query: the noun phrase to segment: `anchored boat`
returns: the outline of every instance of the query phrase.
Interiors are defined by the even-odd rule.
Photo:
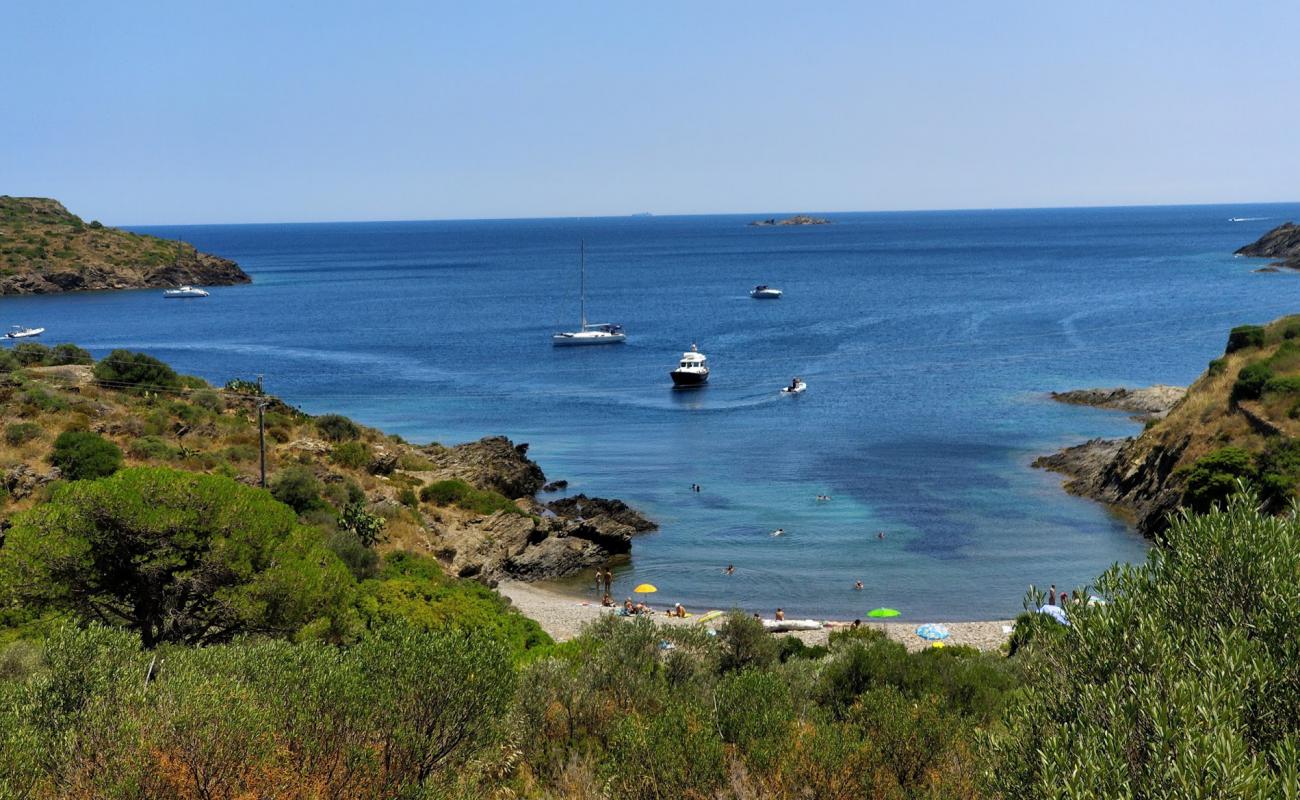
[[[581,321],[579,331],[553,333],[552,340],[554,346],[576,346],[621,343],[626,340],[626,335],[621,325],[610,323],[588,323],[585,312],[585,242],[580,242],[580,311]]]
[[[690,351],[683,353],[678,367],[670,372],[675,388],[692,388],[704,385],[708,380],[710,372],[705,355],[699,352],[696,345],[692,344]]]

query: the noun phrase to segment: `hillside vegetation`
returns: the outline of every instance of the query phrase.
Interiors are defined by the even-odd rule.
[[[53,199],[0,196],[0,294],[39,294],[66,291],[157,287],[170,287],[183,284],[220,285],[246,283],[252,280],[233,261],[197,251],[191,244],[105,227],[97,221],[85,222]]]

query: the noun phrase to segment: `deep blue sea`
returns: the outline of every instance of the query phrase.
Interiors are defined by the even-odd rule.
[[[338,411],[412,440],[452,443],[500,433],[526,443],[551,479],[567,478],[571,491],[624,498],[658,521],[662,530],[637,539],[632,560],[615,574],[620,596],[642,580],[657,584],[661,602],[851,618],[881,604],[901,609],[905,619],[972,619],[1015,614],[1029,583],[1081,586],[1116,561],[1141,560],[1147,544],[1101,506],[1064,494],[1058,476],[1029,468],[1034,457],[1095,436],[1128,435],[1140,428],[1121,413],[1058,405],[1044,398],[1049,389],[1191,382],[1222,349],[1228,328],[1300,309],[1300,275],[1252,273],[1259,263],[1232,257],[1232,251],[1300,210],[1293,204],[1054,210],[831,214],[832,226],[749,228],[750,216],[134,227],[235,259],[255,278],[253,285],[215,289],[206,301],[164,301],[157,290],[0,299],[0,324],[45,325],[45,342],[75,341],[100,356],[117,347],[144,350],[215,382],[263,373],[270,391],[312,413]],[[577,324],[578,240],[586,240],[589,317],[626,326],[626,346],[553,349],[549,334]],[[672,392],[668,370],[693,341],[709,356],[713,372],[707,389]],[[759,282],[785,289],[781,301],[751,301],[746,292]],[[796,373],[808,380],[808,393],[793,399],[777,392]]]

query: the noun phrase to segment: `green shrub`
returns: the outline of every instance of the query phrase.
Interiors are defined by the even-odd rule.
[[[128,451],[134,458],[167,461],[175,459],[182,455],[179,447],[173,445],[161,437],[154,435],[147,435],[133,440],[128,447]]]
[[[340,527],[353,533],[362,544],[368,547],[372,547],[383,541],[386,522],[384,518],[368,511],[364,503],[359,501],[347,504],[340,519]]]
[[[425,502],[431,502],[439,506],[454,505],[480,514],[487,515],[500,511],[520,514],[524,513],[514,503],[503,495],[494,491],[476,489],[461,479],[449,479],[425,485],[419,492],[420,499]]]
[[[11,352],[15,360],[24,367],[44,365],[50,353],[50,348],[38,342],[21,342],[14,347]]]
[[[1230,393],[1230,400],[1234,402],[1259,399],[1269,383],[1275,377],[1271,368],[1266,362],[1252,362],[1241,369]]]
[[[1264,388],[1264,394],[1300,394],[1300,376],[1290,376],[1282,377],[1276,376],[1269,379]]]
[[[646,716],[632,714],[620,720],[613,733],[611,749],[620,756],[610,763],[611,777],[617,796],[631,800],[656,800],[667,797],[711,797],[722,785],[726,775],[723,743],[714,734],[704,711],[680,701],[670,702],[658,713]]]
[[[92,431],[63,431],[56,439],[50,459],[51,463],[58,467],[65,478],[71,480],[84,480],[105,477],[117,471],[122,465],[122,453],[114,443]]]
[[[1223,358],[1216,358],[1208,362],[1207,370],[1208,374],[1213,376],[1221,374],[1225,371],[1227,364],[1227,360]]]
[[[1069,627],[1058,641],[1034,650],[1025,681],[1002,725],[990,732],[984,791],[992,797],[1223,797],[1282,798],[1293,795],[1300,762],[1295,736],[1300,727],[1296,688],[1300,683],[1300,658],[1296,657],[1295,633],[1300,624],[1300,519],[1261,514],[1257,496],[1237,495],[1221,510],[1204,515],[1178,514],[1144,564],[1112,567],[1096,584],[1107,605],[1072,607]]]
[[[110,388],[139,392],[146,392],[176,389],[181,386],[179,376],[167,364],[146,354],[118,349],[99,361],[94,368],[94,376],[102,384]]]
[[[344,442],[357,439],[361,432],[359,427],[348,418],[337,414],[328,414],[316,418],[315,425],[322,435],[331,441],[338,442]]]
[[[220,394],[210,389],[204,389],[194,393],[193,398],[193,403],[197,406],[215,414],[219,414],[224,412],[226,408],[226,403]]]
[[[224,458],[237,463],[249,463],[258,461],[260,457],[260,452],[257,446],[249,444],[235,444],[224,448],[221,452]]]
[[[718,643],[721,649],[719,668],[724,672],[738,671],[750,668],[764,668],[774,663],[778,656],[779,646],[760,621],[741,612],[733,610],[726,615],[721,624],[716,627]]]
[[[321,485],[311,470],[301,466],[291,466],[280,471],[271,479],[269,488],[273,497],[301,514],[322,507],[322,502],[320,495]]]
[[[414,490],[410,487],[403,487],[398,494],[398,501],[403,505],[413,509],[417,509],[419,504],[419,500]]]
[[[348,568],[356,580],[363,581],[374,577],[378,574],[380,557],[373,549],[363,544],[352,531],[335,529],[325,537],[325,544]]]
[[[263,394],[263,389],[257,382],[238,378],[230,379],[224,386],[224,389],[229,392],[236,393],[244,395],[259,396]]]
[[[406,471],[428,471],[434,469],[436,466],[431,460],[417,453],[405,451],[399,455],[399,468]]]
[[[1231,329],[1225,351],[1226,355],[1244,349],[1254,347],[1262,347],[1265,342],[1265,330],[1262,326],[1254,325],[1242,325]]]
[[[17,446],[39,437],[43,432],[43,428],[35,422],[22,422],[6,425],[4,432],[4,441],[11,446]]]
[[[28,411],[53,412],[66,411],[69,407],[68,403],[61,395],[50,392],[43,386],[32,384],[25,387],[19,397],[19,401]]]
[[[1239,447],[1228,446],[1214,450],[1196,461],[1187,469],[1184,486],[1183,505],[1196,512],[1203,513],[1222,503],[1237,490],[1238,481],[1254,479],[1256,473],[1253,456]]]
[[[62,343],[54,346],[45,359],[44,363],[49,366],[78,365],[89,365],[94,362],[89,352],[71,343]]]
[[[371,452],[368,444],[360,441],[348,441],[334,446],[331,451],[330,457],[333,462],[342,466],[355,469],[362,469],[371,461]]]

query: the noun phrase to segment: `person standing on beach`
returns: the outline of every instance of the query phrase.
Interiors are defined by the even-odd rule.
[[[779,621],[783,621],[786,617],[782,608],[777,608],[774,616],[775,620]]]
[[[598,567],[595,572],[595,591],[600,592],[602,588],[602,579],[603,577],[601,569]],[[606,585],[606,591],[609,587]]]
[[[603,577],[604,589],[605,593],[610,594],[612,586],[612,572],[608,567],[604,571]]]
[[[1056,588],[1054,584],[1052,584],[1049,590],[1047,602],[1048,605],[1056,605],[1057,601],[1057,595]]]

